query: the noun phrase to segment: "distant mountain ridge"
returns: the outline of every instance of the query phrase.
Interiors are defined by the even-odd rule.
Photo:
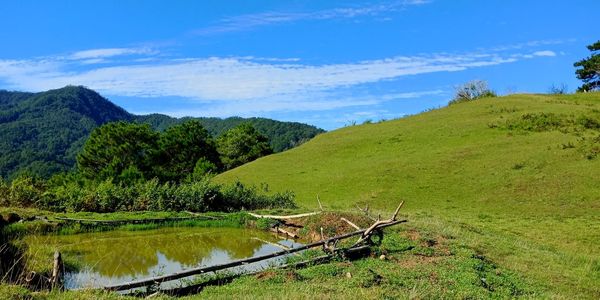
[[[48,177],[55,173],[73,168],[76,156],[93,129],[106,123],[116,121],[125,121],[147,123],[159,131],[189,119],[199,120],[212,135],[217,136],[227,130],[243,122],[249,122],[270,139],[273,149],[278,152],[294,147],[325,131],[314,126],[293,122],[284,122],[263,118],[251,118],[247,119],[235,117],[225,119],[213,118],[173,118],[162,114],[135,115],[114,104],[93,90],[78,86],[68,86],[63,88],[37,93],[5,91],[0,90],[0,177],[10,178],[24,172],[43,177]]]

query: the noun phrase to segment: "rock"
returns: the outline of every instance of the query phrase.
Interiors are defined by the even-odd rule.
[[[347,272],[346,275],[347,278],[352,278],[352,274],[349,272]]]
[[[382,260],[386,260],[386,256],[382,254],[383,255],[380,255],[379,259]]]

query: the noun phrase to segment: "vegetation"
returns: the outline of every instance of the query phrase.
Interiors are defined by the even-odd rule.
[[[78,170],[81,174],[89,179],[105,180],[109,178],[114,178],[120,181],[132,181],[151,176],[155,160],[153,159],[157,154],[158,147],[157,143],[159,135],[151,129],[149,125],[144,125],[132,124],[124,122],[117,122],[104,125],[94,130],[77,157]]]
[[[313,126],[291,122],[282,122],[261,118],[230,118],[226,119],[210,118],[173,118],[163,115],[136,116],[115,105],[95,92],[83,87],[69,86],[64,88],[38,93],[12,92],[0,90],[0,177],[12,179],[22,174],[26,174],[48,178],[59,172],[72,170],[76,162],[76,156],[81,150],[90,133],[97,127],[109,122],[122,121],[149,124],[156,130],[163,131],[172,126],[193,119],[198,121],[215,137],[244,122],[249,122],[262,134],[268,137],[274,151],[279,152],[297,146],[324,131]]]
[[[489,97],[496,97],[496,93],[489,89],[486,81],[478,80],[473,80],[457,87],[454,98],[449,102],[449,105],[476,100],[479,99]]]
[[[293,193],[289,192],[277,193],[269,195],[266,187],[260,190],[253,186],[244,185],[238,182],[230,185],[212,184],[208,178],[195,181],[176,183],[167,182],[162,184],[156,179],[145,181],[130,182],[126,184],[108,179],[99,182],[82,180],[66,175],[72,178],[60,178],[56,177],[49,181],[22,177],[13,180],[10,184],[2,183],[2,187],[6,192],[0,200],[0,205],[15,207],[30,207],[47,210],[76,212],[80,211],[97,212],[132,211],[192,211],[196,212],[217,211],[235,211],[245,209],[276,208],[295,208]]]
[[[586,47],[592,52],[592,55],[573,64],[577,67],[576,74],[578,79],[582,80],[585,83],[580,87],[578,88],[578,92],[585,92],[597,90],[600,90],[600,40]]]
[[[596,93],[565,95],[515,95],[471,101],[388,122],[348,127],[320,135],[302,146],[283,153],[262,158],[217,176],[214,180],[223,183],[239,180],[247,184],[268,183],[273,191],[293,190],[301,207],[317,209],[316,195],[328,209],[354,210],[355,206],[368,204],[373,210],[389,208],[401,198],[406,200],[406,213],[411,223],[420,228],[435,228],[433,232],[446,233],[459,243],[473,248],[500,268],[507,268],[522,275],[531,285],[540,287],[546,297],[569,298],[597,298],[600,294],[597,283],[600,278],[599,194],[600,159],[587,154],[599,153],[600,131],[597,126],[600,108],[600,95]],[[430,283],[412,283],[417,295],[427,298],[427,291],[436,289]],[[286,286],[286,290],[311,290],[310,281],[303,281]],[[246,283],[265,293],[271,286],[265,283],[258,288],[254,279],[246,279]],[[331,295],[325,290],[318,292],[329,296],[342,291],[331,287]],[[232,292],[241,290],[244,284],[225,288]],[[393,288],[405,289],[400,283]],[[349,293],[362,293],[356,289]]]
[[[218,138],[217,143],[218,151],[221,156],[221,159],[226,169],[231,169],[254,160],[261,157],[272,153],[273,151],[268,142],[268,138],[260,133],[251,125],[247,123],[244,123],[234,128],[230,129]]]
[[[323,133],[324,130],[306,124],[295,122],[282,122],[264,118],[251,118],[231,117],[223,119],[217,118],[193,118],[187,117],[176,119],[165,115],[157,114],[151,114],[144,116],[136,116],[137,122],[150,124],[156,130],[163,131],[172,126],[192,119],[198,121],[210,132],[213,137],[218,137],[229,130],[244,123],[251,124],[259,132],[267,137],[274,152],[281,152],[295,147],[311,139],[318,134]]]

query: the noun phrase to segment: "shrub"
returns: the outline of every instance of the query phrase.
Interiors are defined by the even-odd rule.
[[[454,99],[449,102],[449,105],[465,102],[467,102],[483,98],[492,97],[497,97],[496,93],[489,89],[486,81],[478,80],[474,80],[457,87],[456,90]]]
[[[43,187],[40,181],[33,179],[32,177],[20,176],[12,181],[8,192],[9,204],[14,206],[29,207],[36,205],[41,200],[43,191]]]
[[[568,89],[567,85],[563,83],[564,84],[557,85],[553,84],[549,87],[548,92],[549,94],[558,95],[562,95],[567,93]]]

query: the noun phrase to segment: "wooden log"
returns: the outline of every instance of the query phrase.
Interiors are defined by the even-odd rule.
[[[62,290],[64,287],[63,282],[64,270],[64,265],[62,259],[61,253],[59,251],[55,251],[54,255],[53,268],[52,275],[50,279],[50,283],[52,287],[52,289],[58,289]]]
[[[231,274],[226,276],[213,279],[194,285],[169,289],[161,289],[160,293],[168,295],[174,295],[181,296],[188,295],[200,292],[204,287],[209,286],[222,285],[230,282],[234,279],[243,276],[250,276],[259,274],[265,272],[265,270],[259,270],[257,271]],[[329,261],[334,257],[334,254],[326,254],[298,262],[277,266],[270,269],[295,269],[304,267],[308,265],[322,263]],[[361,246],[358,247],[341,250],[343,257],[353,257],[363,252],[370,247],[366,246]]]
[[[291,215],[286,216],[276,215],[261,215],[250,212],[248,212],[248,214],[254,217],[259,218],[267,218],[279,220],[284,220],[289,219],[306,217],[316,215],[321,213],[321,210],[317,212],[305,213],[301,214]]]
[[[275,232],[284,234],[294,239],[300,238],[299,237],[299,236],[293,233],[283,229],[279,227],[275,227],[273,228]]]
[[[323,240],[312,243],[302,246],[290,249],[254,257],[211,266],[195,268],[178,272],[171,274],[153,277],[145,279],[137,280],[117,285],[107,286],[103,289],[114,291],[119,291],[131,289],[178,279],[194,275],[207,273],[221,270],[256,262],[289,254],[313,248],[319,247],[326,243],[330,243],[336,240],[344,239],[358,235],[363,235],[364,229]],[[388,223],[379,225],[378,228],[383,228],[407,222],[407,220],[399,220]]]

